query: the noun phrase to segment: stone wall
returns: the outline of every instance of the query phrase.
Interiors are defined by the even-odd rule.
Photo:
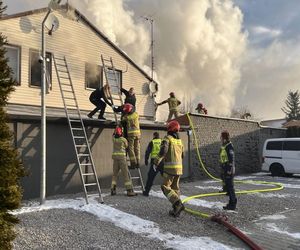
[[[261,170],[261,154],[264,141],[268,138],[285,137],[286,130],[281,129],[261,128],[257,122],[245,120],[214,117],[197,115],[191,115],[192,122],[193,122],[197,139],[202,161],[209,171],[211,173],[216,176],[220,176],[219,161],[220,139],[220,134],[222,130],[226,130],[230,133],[231,139],[235,149],[236,171],[237,174],[257,172]],[[196,150],[196,143],[193,137],[191,139],[191,165],[190,169],[191,171],[190,176],[194,178],[199,178],[206,177],[206,174],[201,170]]]

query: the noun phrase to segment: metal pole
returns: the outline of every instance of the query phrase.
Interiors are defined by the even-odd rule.
[[[44,204],[45,200],[46,192],[46,106],[45,102],[46,88],[46,61],[45,40],[45,36],[44,31],[45,23],[51,11],[50,7],[42,23],[42,67],[41,88],[41,170],[40,191],[40,204]]]
[[[154,40],[153,25],[154,20],[152,18],[148,19],[150,20],[151,28],[151,78],[153,82],[154,65]]]

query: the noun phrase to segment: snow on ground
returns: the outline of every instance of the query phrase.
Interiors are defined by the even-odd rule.
[[[221,186],[195,186],[195,188],[201,189],[205,189],[203,190],[208,189],[220,190],[221,188]]]
[[[300,185],[292,184],[283,183],[281,184],[285,187],[284,188],[299,189],[300,189]]]
[[[222,208],[225,204],[221,202],[215,202],[203,200],[203,198],[198,198],[200,199],[193,199],[187,202],[187,204],[204,207],[209,208],[213,208],[222,209]],[[150,191],[150,195],[159,198],[166,198],[162,192]],[[183,201],[186,197],[187,199],[187,196],[181,195],[180,197]]]
[[[91,200],[90,204],[85,204],[85,200],[81,198],[76,199],[66,199],[48,200],[41,206],[37,203],[32,203],[13,212],[16,215],[26,213],[30,213],[53,209],[71,209],[92,214],[98,217],[99,220],[113,223],[116,226],[137,234],[142,234],[143,236],[164,242],[166,247],[176,249],[184,249],[188,250],[192,249],[207,250],[211,250],[215,249],[220,250],[230,250],[232,248],[215,241],[208,237],[192,237],[188,238],[166,232],[161,232],[158,224],[148,220],[143,219],[134,215],[121,211],[110,206],[98,203],[95,199]]]
[[[288,218],[284,215],[280,214],[272,214],[274,215],[263,216],[258,219],[259,220],[280,220]]]
[[[300,232],[294,233],[292,233],[288,232],[286,228],[283,229],[278,227],[275,223],[266,223],[265,226],[266,227],[268,231],[275,232],[282,234],[287,235],[291,237],[296,239],[300,239]]]
[[[281,194],[276,192],[274,193],[275,192],[271,193],[264,192],[262,193],[251,193],[251,195],[260,196],[258,197],[265,198],[291,198],[289,197],[300,198],[296,195],[288,194]]]

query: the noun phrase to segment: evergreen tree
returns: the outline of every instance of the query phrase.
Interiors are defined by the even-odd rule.
[[[12,72],[7,63],[8,62],[5,56],[6,52],[4,46],[6,39],[1,32],[0,35],[0,249],[11,249],[11,242],[15,237],[15,233],[13,229],[14,224],[18,222],[16,217],[8,213],[11,210],[19,208],[22,196],[21,188],[19,184],[20,178],[24,176],[24,170],[18,158],[18,153],[12,146],[12,135],[7,124],[7,117],[4,108],[6,106],[9,95],[14,89],[15,82],[12,77]],[[0,18],[7,6],[3,6],[3,1],[0,1]]]
[[[286,115],[286,117],[288,121],[293,120],[300,120],[300,95],[298,91],[298,90],[294,92],[293,91],[289,91],[288,94],[286,101],[285,100],[286,107],[283,107],[282,110]]]

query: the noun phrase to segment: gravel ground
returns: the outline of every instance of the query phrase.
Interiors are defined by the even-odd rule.
[[[164,240],[154,240],[143,234],[137,234],[116,226],[112,223],[100,220],[95,215],[70,209],[52,209],[38,212],[19,214],[21,221],[17,228],[19,235],[14,243],[14,249],[162,249],[166,248]],[[267,175],[253,175],[248,177],[257,180],[284,182],[288,186],[284,190],[270,193],[244,195],[238,196],[238,204],[237,213],[227,213],[230,222],[246,233],[265,249],[300,249],[300,238],[294,237],[300,235],[300,226],[299,217],[300,213],[298,209],[300,204],[300,180],[298,176],[291,178],[273,178]],[[141,195],[132,198],[126,197],[123,193],[123,189],[119,189],[118,195],[104,197],[105,204],[114,208],[139,217],[143,219],[157,223],[161,233],[171,233],[185,238],[198,237],[208,237],[231,248],[248,249],[246,245],[221,226],[213,222],[184,213],[180,218],[172,218],[167,215],[170,205],[166,199],[153,196],[145,197]],[[188,196],[203,193],[215,192],[220,183],[208,181],[193,182],[181,184],[182,195]],[[210,202],[217,202],[215,208],[210,208],[191,205],[186,206],[211,214],[220,212],[220,202],[226,204],[228,200],[227,196],[207,197],[203,200]],[[271,223],[276,223],[277,226],[295,234],[289,235],[279,232],[272,232],[266,228]],[[236,184],[236,190],[266,188],[266,186],[261,186],[245,184]],[[275,214],[283,214],[287,219],[277,220],[261,220],[261,216],[268,216]],[[154,190],[156,195],[160,193],[160,188],[155,185]],[[63,198],[72,198],[77,197],[81,194],[68,196]]]

